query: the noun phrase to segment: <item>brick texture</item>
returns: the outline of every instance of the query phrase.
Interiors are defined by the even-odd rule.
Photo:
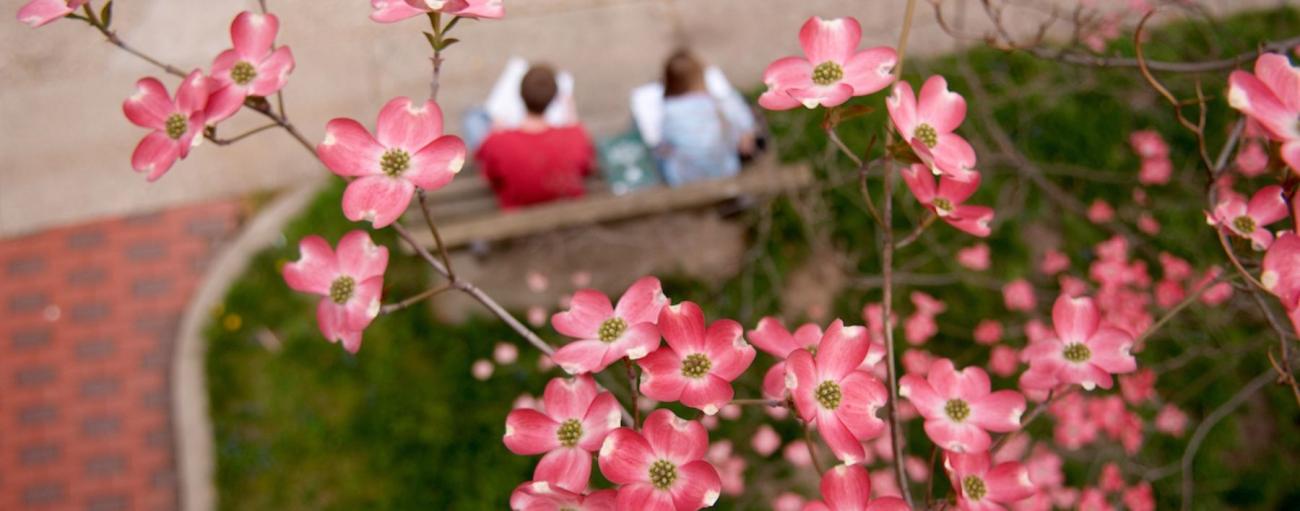
[[[0,510],[80,510],[177,509],[178,493],[170,404],[170,372],[179,320],[200,279],[203,265],[234,231],[240,211],[237,202],[216,202],[183,207],[151,214],[55,229],[19,238],[0,240],[0,386],[0,495]]]

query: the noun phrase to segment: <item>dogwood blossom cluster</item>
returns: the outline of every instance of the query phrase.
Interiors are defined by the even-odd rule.
[[[230,30],[233,48],[221,52],[214,60],[207,75],[197,68],[184,78],[173,97],[159,79],[151,77],[142,79],[137,83],[136,90],[123,104],[123,112],[132,123],[152,130],[138,145],[131,159],[133,168],[151,181],[159,179],[180,159],[187,157],[192,148],[205,140],[205,130],[215,129],[218,124],[234,115],[249,98],[264,98],[274,94],[284,87],[295,65],[293,56],[288,47],[274,48],[274,42],[280,25],[276,15],[247,12],[238,15],[232,23]]]

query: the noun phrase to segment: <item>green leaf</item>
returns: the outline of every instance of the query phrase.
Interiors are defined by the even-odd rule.
[[[113,12],[113,1],[109,0],[102,6],[100,14],[100,19],[103,27],[108,28],[111,24]]]
[[[442,40],[441,44],[435,47],[436,50],[442,50],[460,41],[456,38],[448,38],[443,40]]]
[[[431,47],[435,50],[439,50],[439,45],[438,38],[433,34],[429,32],[422,32],[425,36],[427,40]]]

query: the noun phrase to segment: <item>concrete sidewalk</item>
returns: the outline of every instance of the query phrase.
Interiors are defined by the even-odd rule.
[[[0,59],[0,150],[7,162],[0,170],[0,238],[96,218],[160,210],[168,206],[227,197],[290,185],[325,170],[283,133],[268,132],[230,147],[202,146],[157,183],[149,184],[130,170],[129,155],[145,131],[126,122],[120,107],[139,77],[162,73],[107,44],[85,24],[64,19],[35,31],[12,20],[0,24],[0,45],[7,49]],[[452,127],[466,107],[482,100],[507,58],[514,55],[550,62],[575,73],[579,111],[598,135],[628,126],[627,91],[658,76],[661,59],[673,48],[673,18],[682,19],[683,32],[702,56],[722,67],[739,87],[757,86],[764,66],[779,57],[798,53],[797,29],[808,16],[856,16],[864,26],[864,45],[895,45],[904,6],[903,0],[676,0],[508,0],[506,20],[461,23],[455,34],[463,42],[449,50],[440,99]],[[422,17],[386,26],[369,21],[367,2],[299,2],[269,1],[283,23],[279,42],[293,47],[298,66],[287,88],[289,114],[310,140],[318,140],[328,119],[346,115],[370,124],[385,101],[397,95],[427,96],[429,71],[427,44],[418,32],[428,28]],[[256,6],[252,1],[169,0],[165,2],[118,2],[113,23],[125,41],[183,69],[208,68],[213,56],[230,45],[227,25],[238,11]],[[909,54],[920,55],[949,51],[957,43],[938,29],[928,2],[920,2]],[[245,112],[223,127],[223,133],[237,133],[262,121]],[[1214,1],[1214,6],[1276,5],[1276,0]],[[968,2],[970,30],[979,32],[977,2]],[[949,10],[965,0],[947,0]],[[170,89],[178,80],[168,77],[163,79]]]

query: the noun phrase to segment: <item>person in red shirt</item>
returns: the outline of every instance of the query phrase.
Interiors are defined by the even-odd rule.
[[[548,125],[543,114],[557,95],[556,77],[553,70],[545,66],[534,66],[525,75],[519,88],[528,115],[517,128],[494,131],[482,143],[475,155],[482,173],[489,182],[497,197],[500,208],[509,209],[561,199],[581,197],[585,193],[584,178],[594,170],[594,150],[590,139],[581,124],[558,127]]]

